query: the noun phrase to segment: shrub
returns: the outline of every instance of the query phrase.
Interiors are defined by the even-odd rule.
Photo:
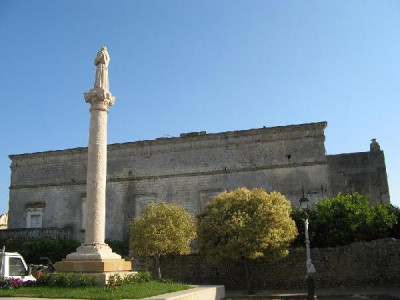
[[[113,251],[114,252],[122,256],[123,257],[125,257],[129,255],[129,242],[125,241],[117,240],[112,240],[106,239],[105,242],[106,243],[110,246]]]
[[[41,240],[33,241],[31,247],[30,259],[29,262],[32,263],[40,263],[40,257],[48,257],[52,263],[59,261],[66,257],[66,255],[75,251],[77,247],[79,247],[81,243],[75,240],[53,239],[43,239]]]
[[[7,251],[12,252],[16,252],[20,253],[28,264],[36,264],[40,263],[40,257],[48,257],[52,263],[62,260],[66,255],[76,250],[76,248],[80,246],[80,242],[75,240],[51,239],[39,239],[37,240],[30,241],[12,240],[4,240],[0,241],[0,247],[5,246]]]
[[[389,204],[388,206],[387,204],[387,209],[396,216],[396,220],[395,222],[389,230],[389,236],[398,239],[400,239],[400,208],[397,207],[393,205]]]
[[[330,199],[326,197],[321,201],[316,204],[316,213],[313,228],[315,231],[314,244],[323,247],[333,247],[339,245],[345,245],[357,241],[367,241],[375,239],[387,237],[390,229],[397,219],[394,214],[388,210],[386,205],[377,204],[371,205],[368,197],[356,193],[352,194],[340,194]]]
[[[243,264],[247,281],[247,287],[250,293],[250,274],[249,261],[263,257],[274,260],[284,257],[288,254],[288,247],[297,234],[296,226],[290,216],[291,207],[289,202],[282,194],[274,192],[268,193],[262,189],[249,190],[245,188],[240,188],[231,192],[221,193],[207,204],[204,212],[199,217],[198,228],[199,250],[213,260],[229,259]]]
[[[52,273],[44,273],[38,278],[37,284],[41,286],[46,286],[69,287],[82,287],[97,286],[97,280],[96,276],[92,275],[87,275],[79,273],[69,273],[56,272]]]
[[[315,209],[308,212],[309,220],[309,228],[311,247],[333,247],[341,245],[345,245],[357,241],[366,241],[399,235],[400,229],[399,221],[400,215],[400,210],[392,205],[383,205],[381,204],[371,205],[368,197],[357,193],[351,194],[339,194],[332,198],[325,197],[319,202],[315,203]],[[304,224],[305,216],[304,211],[298,208],[294,208],[291,214],[295,222],[299,232],[299,237],[292,243],[296,246],[304,244]]]
[[[148,282],[151,281],[151,273],[149,272],[138,272],[135,277],[135,282],[140,283]]]
[[[10,290],[19,288],[27,286],[31,286],[35,285],[35,282],[33,281],[25,281],[25,282],[20,279],[14,278],[6,278],[4,279],[0,278],[0,289],[6,290]]]
[[[115,291],[117,287],[127,284],[131,284],[149,282],[151,279],[151,274],[148,272],[140,272],[136,274],[128,274],[124,276],[119,276],[121,275],[117,274],[110,276],[107,283],[104,288],[106,292],[107,292],[111,293]]]
[[[154,269],[153,273],[156,280],[161,280],[161,275],[159,261],[161,256],[169,254],[186,254],[190,253],[189,243],[196,235],[195,225],[192,216],[186,212],[184,208],[176,204],[168,204],[160,200],[159,202],[150,204],[145,208],[140,217],[132,221],[131,226],[131,231],[130,248],[138,255],[144,255],[152,257],[154,261]]]

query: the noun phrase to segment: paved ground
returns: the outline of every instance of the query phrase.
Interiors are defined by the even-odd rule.
[[[400,299],[400,287],[376,287],[372,288],[342,288],[320,289],[316,290],[317,299],[320,300],[382,300],[389,300]],[[264,290],[256,291],[254,295],[249,295],[244,291],[240,291],[226,290],[226,299],[238,300],[241,299],[252,299],[256,300],[265,299],[306,299],[306,290]]]

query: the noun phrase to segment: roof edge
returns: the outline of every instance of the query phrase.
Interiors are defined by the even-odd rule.
[[[281,126],[266,127],[251,129],[221,132],[217,133],[204,133],[204,131],[200,131],[201,135],[195,136],[190,135],[181,137],[158,138],[151,140],[144,140],[131,142],[119,143],[107,144],[110,149],[122,147],[126,145],[139,144],[153,144],[155,143],[160,144],[167,143],[172,140],[187,140],[194,139],[215,137],[220,136],[235,136],[247,134],[251,133],[256,134],[261,132],[270,131],[271,133],[275,132],[277,133],[282,131],[308,129],[306,128],[324,130],[327,126],[327,121],[320,122],[297,124]],[[70,148],[58,150],[41,151],[29,153],[16,154],[12,154],[8,155],[9,159],[12,160],[15,158],[24,157],[36,156],[41,154],[45,155],[50,154],[58,154],[62,155],[67,152],[74,153],[78,154],[87,151],[87,147],[77,147],[75,148]]]

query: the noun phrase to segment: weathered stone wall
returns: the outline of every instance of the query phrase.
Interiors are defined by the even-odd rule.
[[[326,123],[309,124],[202,135],[188,135],[178,138],[110,145],[108,151],[107,194],[107,212],[106,237],[113,239],[121,239],[127,233],[129,221],[140,214],[141,210],[149,203],[161,198],[169,202],[179,203],[192,213],[198,213],[210,198],[223,190],[236,188],[240,186],[257,187],[280,191],[293,201],[297,201],[302,185],[322,193],[321,186],[327,187],[327,170],[324,142],[324,130]],[[82,239],[83,235],[82,213],[86,187],[87,148],[76,149],[11,156],[12,162],[12,174],[10,190],[10,212],[9,223],[11,228],[26,227],[26,209],[38,203],[44,208],[43,226],[61,226],[72,225],[76,238]]]
[[[332,191],[340,191],[343,193],[352,193],[357,192],[361,194],[370,196],[371,202],[374,203],[390,203],[389,189],[387,179],[385,161],[383,151],[378,151],[333,155],[327,156],[329,172],[329,185]]]
[[[400,240],[388,239],[383,239],[369,242],[358,242],[343,247],[316,249],[311,249],[311,257],[317,271],[315,278],[317,287],[351,287],[400,285]],[[215,264],[208,261],[202,256],[196,254],[185,256],[170,256],[161,258],[162,277],[193,284],[223,284],[228,289],[245,289],[244,271],[241,265],[233,262],[228,262]],[[305,278],[306,272],[305,260],[306,256],[305,248],[296,248],[291,250],[289,256],[275,263],[271,263],[265,260],[259,260],[251,264],[254,288],[261,289],[278,289],[305,288],[306,284]],[[148,260],[148,269],[151,270],[151,260]],[[143,263],[137,266],[144,267]]]
[[[317,201],[325,195],[331,196],[340,191],[346,191],[347,185],[338,184],[336,179],[342,166],[335,157],[325,155],[324,134],[326,122],[315,123],[210,134],[201,133],[185,134],[178,138],[159,139],[139,142],[108,145],[108,154],[106,198],[106,237],[110,239],[123,239],[127,234],[130,220],[138,216],[146,205],[159,199],[180,204],[193,214],[199,213],[206,203],[215,195],[225,190],[230,190],[243,186],[250,188],[261,187],[269,191],[278,191],[284,194],[294,205],[298,205],[303,185],[310,200]],[[83,215],[86,194],[87,147],[66,150],[17,155],[12,155],[9,212],[9,228],[27,227],[27,209],[39,205],[43,210],[43,227],[56,227],[73,226],[74,237],[83,241],[84,233]],[[380,164],[378,167],[387,174]],[[373,197],[381,195],[374,192]],[[361,167],[367,162],[361,161]],[[330,171],[336,174],[330,177]]]

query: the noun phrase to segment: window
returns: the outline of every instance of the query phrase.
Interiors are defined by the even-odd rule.
[[[24,265],[20,258],[12,257],[10,257],[9,260],[9,275],[12,276],[25,276],[26,274],[25,266]]]
[[[42,226],[42,215],[38,214],[33,215],[32,213],[31,218],[31,226],[29,227],[34,228],[41,228]]]
[[[41,228],[43,225],[43,208],[28,208],[27,217],[27,222],[26,227],[29,228]]]

